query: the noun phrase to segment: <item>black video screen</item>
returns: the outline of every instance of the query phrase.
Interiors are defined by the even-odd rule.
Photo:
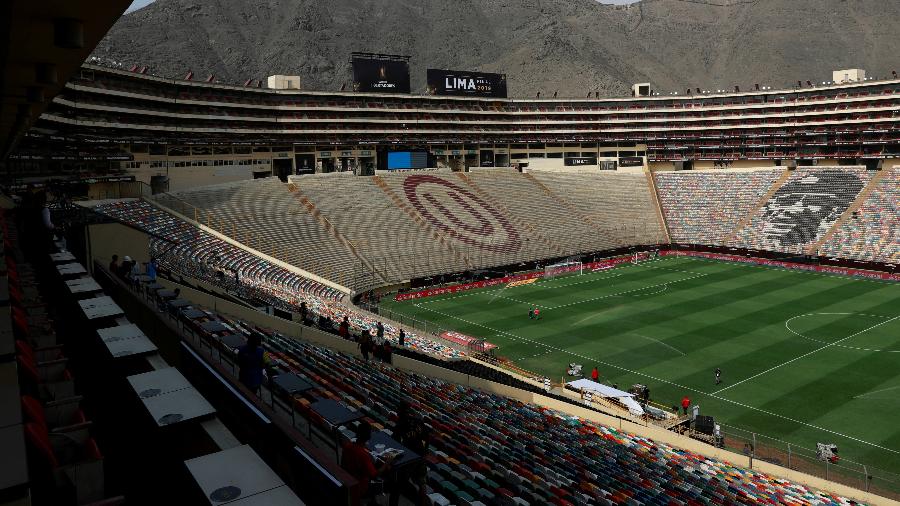
[[[353,73],[353,90],[360,92],[393,93],[410,93],[410,77],[408,61],[381,59],[373,58],[353,57],[351,62]]]

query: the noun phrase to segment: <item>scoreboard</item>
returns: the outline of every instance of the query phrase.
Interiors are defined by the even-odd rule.
[[[410,93],[410,82],[409,61],[408,57],[362,53],[353,53],[350,61],[353,74],[353,90],[360,92],[391,93]]]

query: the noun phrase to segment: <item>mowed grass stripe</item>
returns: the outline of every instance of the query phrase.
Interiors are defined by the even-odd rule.
[[[526,368],[558,378],[569,362],[583,363],[588,370],[594,365],[570,353],[616,365],[632,372],[601,366],[602,376],[624,387],[638,381],[649,385],[656,399],[676,403],[687,387],[707,415],[776,437],[792,438],[805,446],[821,441],[843,439],[832,431],[890,449],[899,449],[892,418],[883,415],[891,409],[890,398],[867,410],[865,398],[852,399],[883,385],[900,385],[900,353],[885,354],[869,362],[880,369],[874,373],[865,370],[867,353],[834,347],[809,355],[820,360],[801,359],[787,367],[793,374],[768,378],[768,373],[722,393],[722,399],[697,393],[717,391],[711,369],[722,363],[727,386],[823,346],[792,334],[784,326],[784,321],[799,314],[821,312],[855,312],[891,316],[891,306],[900,308],[900,286],[734,263],[678,258],[637,266],[624,266],[600,273],[558,278],[504,291],[525,304],[490,297],[497,287],[442,301],[433,300],[423,305],[447,314],[443,316],[408,304],[390,305],[444,326],[484,338],[501,346],[500,352]],[[835,341],[878,322],[857,322],[850,316],[819,322],[804,322],[803,331],[826,334]],[[847,438],[841,451],[846,459],[877,458],[886,466],[900,472],[900,461],[889,452]],[[599,297],[607,297],[544,313],[545,320],[535,323],[527,319],[527,302],[583,301]],[[608,296],[635,288],[664,285],[671,280],[680,278],[661,293],[637,297]],[[490,328],[536,342],[523,342],[510,335],[495,335]],[[868,374],[866,381],[858,381],[854,374]],[[699,274],[707,275],[696,279],[684,279]],[[900,337],[883,342],[900,343]],[[547,346],[561,349],[548,353]],[[687,354],[682,357],[669,346]],[[879,418],[874,425],[867,416]],[[581,325],[571,324],[587,318]]]

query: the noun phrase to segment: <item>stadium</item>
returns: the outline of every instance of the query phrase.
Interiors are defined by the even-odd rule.
[[[829,81],[798,81],[794,86],[658,92],[651,83],[635,83],[629,97],[509,97],[506,74],[428,69],[425,90],[411,89],[409,56],[353,52],[348,86],[335,90],[300,89],[301,76],[275,75],[238,85],[187,76],[162,76],[139,64],[124,68],[90,54],[129,2],[31,5],[15,0],[4,25],[1,171],[3,180],[0,376],[0,504],[347,504],[511,505],[668,504],[898,504],[900,492],[900,80],[893,70],[834,70]],[[30,36],[24,27],[48,16]]]

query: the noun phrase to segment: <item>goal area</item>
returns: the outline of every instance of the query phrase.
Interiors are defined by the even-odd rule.
[[[579,275],[583,274],[583,263],[580,261],[569,261],[550,265],[545,267],[544,272],[544,278],[550,278],[563,275],[575,274]]]

